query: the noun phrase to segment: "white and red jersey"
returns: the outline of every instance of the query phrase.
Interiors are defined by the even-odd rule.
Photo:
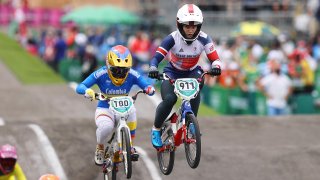
[[[158,48],[155,55],[151,61],[150,65],[158,67],[158,64],[166,57],[174,68],[185,71],[194,69],[197,65],[201,54],[204,50],[210,62],[220,59],[215,49],[214,44],[211,38],[204,32],[200,31],[198,38],[193,42],[189,45],[185,43],[182,37],[178,31],[174,31],[163,40],[161,44]]]

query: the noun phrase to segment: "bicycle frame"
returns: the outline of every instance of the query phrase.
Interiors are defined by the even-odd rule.
[[[182,99],[182,101],[181,105],[178,110],[174,112],[174,114],[178,114],[180,118],[176,121],[172,122],[171,117],[167,120],[171,120],[171,129],[173,130],[174,138],[174,149],[179,146],[185,141],[187,142],[185,143],[191,143],[195,140],[191,140],[186,137],[187,135],[187,131],[185,123],[186,115],[187,114],[194,114],[194,113],[191,108],[190,101],[192,99],[196,97],[200,91],[199,84],[202,78],[205,73],[202,75],[200,79],[190,78],[185,78],[174,80],[170,79],[164,72],[162,76],[164,80],[168,80],[173,84],[175,88],[174,91],[177,96]],[[191,94],[185,95],[184,94],[180,92],[179,87],[178,89],[179,83],[185,84],[185,82],[193,83],[196,84],[191,87],[195,88]],[[159,151],[163,151],[167,149],[168,149],[167,145],[162,147],[157,150]],[[185,86],[183,85],[179,84],[181,85],[179,86]]]
[[[174,139],[174,143],[176,147],[181,145],[180,144],[185,140],[187,140],[187,143],[191,143],[192,141],[187,139],[187,137],[185,121],[186,118],[185,117],[187,113],[194,114],[191,108],[190,103],[188,100],[183,100],[183,101],[181,105],[180,109],[178,112],[180,111],[180,121],[179,119],[178,123],[174,123],[173,122],[172,127],[177,126],[177,128],[175,131],[173,127]]]
[[[112,135],[110,139],[107,144],[105,151],[105,159],[114,157],[114,156],[117,151],[119,155],[123,155],[124,159],[122,161],[125,165],[125,174],[127,175],[127,179],[131,177],[132,169],[132,163],[131,159],[128,155],[128,153],[130,157],[131,151],[131,147],[132,141],[130,132],[130,128],[128,126],[126,121],[128,120],[130,112],[134,108],[134,104],[137,97],[139,93],[146,93],[143,91],[138,91],[135,95],[131,97],[129,96],[107,97],[100,93],[96,93],[96,99],[104,101],[108,101],[110,107],[109,108],[113,111],[115,119],[116,127],[113,131]],[[116,169],[115,171],[117,165],[113,161],[109,159],[110,165],[105,162],[102,168],[106,179],[108,179],[108,175],[111,170],[112,172],[112,176],[116,176]],[[123,146],[126,145],[125,152]],[[112,166],[112,169],[109,167]]]
[[[165,120],[160,130],[161,134],[161,139],[163,143],[162,147],[157,149],[157,156],[159,164],[159,168],[164,175],[169,175],[172,171],[174,165],[175,153],[176,148],[183,143],[185,148],[186,159],[190,167],[194,169],[198,167],[200,161],[201,155],[201,137],[199,125],[197,120],[191,107],[190,100],[196,98],[200,91],[200,87],[199,83],[203,81],[203,76],[206,74],[213,74],[210,72],[204,72],[199,79],[193,78],[187,78],[171,79],[164,73],[159,75],[156,79],[161,80],[169,80],[170,84],[174,84],[174,92],[178,98],[182,99],[182,102],[178,110],[173,113],[169,118]]]
[[[130,130],[127,124],[126,123],[127,117],[125,118],[126,117],[121,117],[114,120],[118,121],[117,122],[116,130],[115,130],[116,132],[115,133],[117,145],[118,149],[117,149],[119,152],[119,154],[122,154],[123,150],[122,149],[122,143],[123,145],[121,138],[121,132],[120,132],[122,128],[126,128],[128,131],[129,133],[130,131]],[[131,143],[132,141],[131,136],[129,136],[129,139]]]

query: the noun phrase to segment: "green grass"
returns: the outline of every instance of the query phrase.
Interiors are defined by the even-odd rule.
[[[4,34],[0,32],[0,59],[12,72],[22,84],[47,84],[66,83],[61,76],[53,71],[44,61],[39,58],[34,56],[29,53],[23,48],[14,40],[10,38]]]
[[[201,103],[199,108],[198,115],[200,117],[210,117],[219,115],[220,114],[213,109],[213,108],[206,105],[202,103]]]

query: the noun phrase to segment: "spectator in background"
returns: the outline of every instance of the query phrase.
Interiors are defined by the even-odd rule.
[[[82,81],[87,77],[93,72],[95,71],[98,66],[98,62],[96,57],[95,54],[95,49],[93,45],[87,45],[85,49],[85,54],[82,65]]]
[[[75,37],[75,46],[76,52],[81,63],[83,63],[83,61],[85,54],[85,48],[88,41],[88,38],[86,34],[81,32],[78,32]]]
[[[16,149],[14,146],[7,144],[5,145],[3,145],[0,150],[0,180],[26,180],[26,178],[20,166],[17,162],[17,154]]]
[[[311,67],[307,59],[306,59],[308,56],[307,52],[302,50],[301,48],[296,48],[293,53],[289,56],[290,60],[288,64],[288,73],[291,78],[292,78],[293,82],[293,92],[294,94],[303,93],[310,93],[313,91],[314,87],[314,81],[315,77],[314,76],[314,72]]]
[[[267,101],[266,100],[267,106],[267,111],[269,116],[284,115],[287,113],[286,111],[288,107],[288,99],[291,94],[292,90],[292,83],[289,77],[281,72],[281,64],[276,60],[272,60],[271,63],[271,73],[265,76],[258,81],[257,84],[258,87],[266,97]]]
[[[241,73],[239,64],[235,62],[231,62],[227,64],[223,68],[223,70],[220,76],[217,77],[218,84],[225,88],[231,89],[239,87],[244,91],[247,91],[247,87],[243,80],[244,80]]]
[[[318,65],[320,62],[320,33],[318,33],[316,37],[315,37],[313,41],[314,41],[312,47],[312,55],[313,57],[317,63]]]
[[[65,58],[66,54],[67,46],[65,39],[64,41],[63,32],[60,30],[58,30],[54,46],[54,59],[53,68],[57,73],[58,69],[58,66],[61,60]]]
[[[272,42],[271,48],[267,55],[267,59],[270,60],[275,60],[279,62],[281,64],[286,64],[287,62],[287,58],[285,54],[281,48],[281,46],[280,42],[276,39]]]
[[[151,46],[151,43],[149,37],[146,33],[142,31],[138,31],[134,37],[130,40],[129,41],[128,46],[130,51],[131,51],[133,58],[137,61],[137,65],[136,69],[138,70],[140,69],[145,72],[146,71],[147,71],[148,65],[150,57],[150,53],[149,50]]]
[[[78,33],[78,28],[75,26],[70,27],[67,31],[66,40],[66,41],[68,48],[74,48],[75,46],[75,38]]]
[[[53,68],[54,66],[55,48],[54,50],[55,42],[55,34],[53,30],[51,29],[49,29],[46,33],[44,39],[44,51],[43,58],[46,63]]]
[[[38,48],[36,40],[34,38],[30,37],[31,38],[28,38],[26,46],[27,53],[28,52],[33,55],[38,55]]]
[[[277,40],[279,41],[280,45],[281,48],[286,57],[292,53],[295,47],[295,44],[291,38],[287,33],[282,33],[277,36]]]
[[[294,17],[294,27],[297,33],[297,37],[305,39],[309,38],[310,34],[311,26],[313,15],[310,14],[303,5],[301,5],[297,7],[298,14]]]

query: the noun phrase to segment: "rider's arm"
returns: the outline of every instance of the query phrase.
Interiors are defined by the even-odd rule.
[[[209,62],[220,61],[219,56],[214,46],[214,45],[213,41],[211,37],[205,34],[202,34],[199,38],[200,42],[204,45],[204,49],[208,59],[211,61]]]
[[[82,82],[77,86],[76,91],[79,94],[85,94],[86,90],[91,87],[95,84],[96,84],[98,78],[102,75],[108,72],[107,71],[105,68],[100,68],[100,69],[96,71],[91,74]]]
[[[175,42],[171,34],[164,38],[161,44],[157,49],[155,54],[153,58],[151,59],[150,66],[153,66],[158,67],[158,65],[166,56],[171,48],[174,46]]]
[[[26,177],[22,169],[18,163],[16,163],[15,168],[13,172],[13,174],[15,178],[15,180],[26,180]]]
[[[147,80],[136,71],[132,69],[130,71],[130,76],[131,74],[134,78],[133,79],[133,84],[139,85],[138,86],[142,89],[144,89],[150,85],[152,85],[148,83]]]

